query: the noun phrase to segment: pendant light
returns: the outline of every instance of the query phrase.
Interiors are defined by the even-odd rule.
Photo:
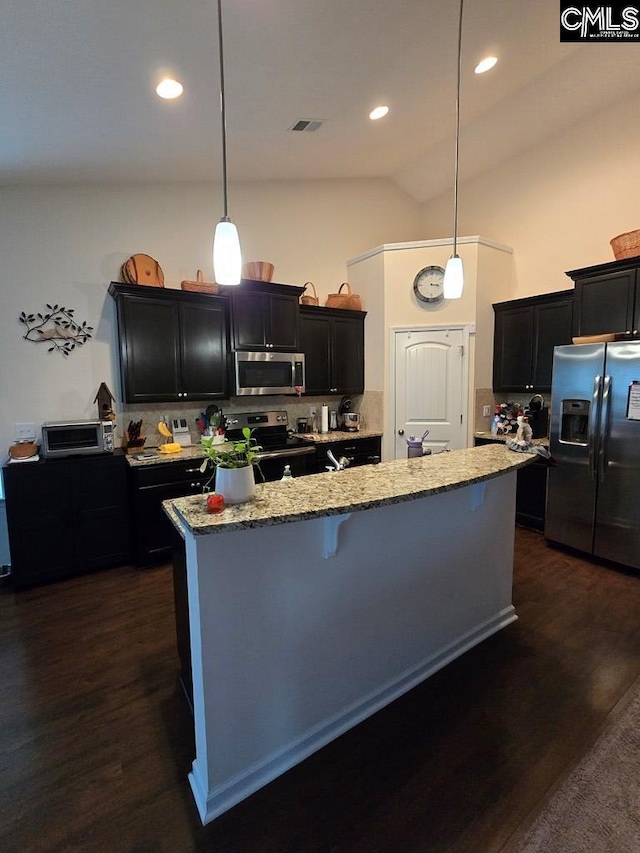
[[[462,260],[457,253],[458,203],[459,140],[460,132],[460,99],[461,77],[461,56],[462,34],[463,6],[464,0],[460,0],[458,36],[457,65],[457,75],[455,123],[454,210],[453,253],[446,264],[444,280],[444,297],[448,299],[456,299],[462,297],[464,280]]]
[[[241,278],[241,270],[242,262],[239,238],[236,226],[231,221],[228,214],[227,165],[226,128],[223,39],[222,16],[222,0],[217,0],[220,74],[220,96],[222,139],[223,199],[223,215],[216,227],[213,245],[213,260],[214,278],[217,283],[223,285],[239,285]]]

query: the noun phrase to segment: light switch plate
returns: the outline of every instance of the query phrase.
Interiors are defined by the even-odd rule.
[[[35,423],[14,423],[14,433],[16,441],[34,441],[36,437],[35,427]]]
[[[484,407],[483,405],[483,417],[487,417],[490,416],[491,407],[489,405],[485,405]]]

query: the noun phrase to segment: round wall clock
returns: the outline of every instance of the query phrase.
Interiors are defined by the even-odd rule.
[[[425,303],[436,303],[442,300],[444,296],[444,269],[439,266],[431,265],[425,267],[418,272],[413,282],[413,290],[418,300]]]

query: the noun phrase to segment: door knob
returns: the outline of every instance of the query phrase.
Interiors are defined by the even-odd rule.
[[[403,436],[405,434],[404,429],[400,429],[399,428],[398,433],[399,436]]]

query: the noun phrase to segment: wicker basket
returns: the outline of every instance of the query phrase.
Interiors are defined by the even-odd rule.
[[[185,280],[181,282],[181,289],[187,291],[212,294],[217,294],[219,290],[217,283],[210,283],[204,282],[203,271],[198,268],[195,281],[191,280]]]
[[[258,261],[244,263],[242,270],[242,276],[244,279],[270,282],[272,279],[274,271],[274,265],[268,262]]]
[[[304,290],[306,291],[308,287],[311,287],[313,291],[313,296],[304,294],[300,298],[300,303],[303,305],[308,305],[319,306],[319,299],[314,285],[312,281],[307,281],[304,286]]]
[[[635,257],[640,255],[640,230],[633,230],[635,231],[626,232],[613,238],[610,242],[616,260],[621,260],[626,258]]]
[[[325,303],[325,307],[357,310],[362,309],[360,296],[351,292],[351,288],[348,282],[343,282],[337,293],[333,293],[329,294]],[[342,291],[346,286],[347,292],[343,294]]]
[[[38,444],[35,442],[19,442],[10,446],[9,451],[9,456],[13,459],[25,459],[36,455],[38,451]]]

